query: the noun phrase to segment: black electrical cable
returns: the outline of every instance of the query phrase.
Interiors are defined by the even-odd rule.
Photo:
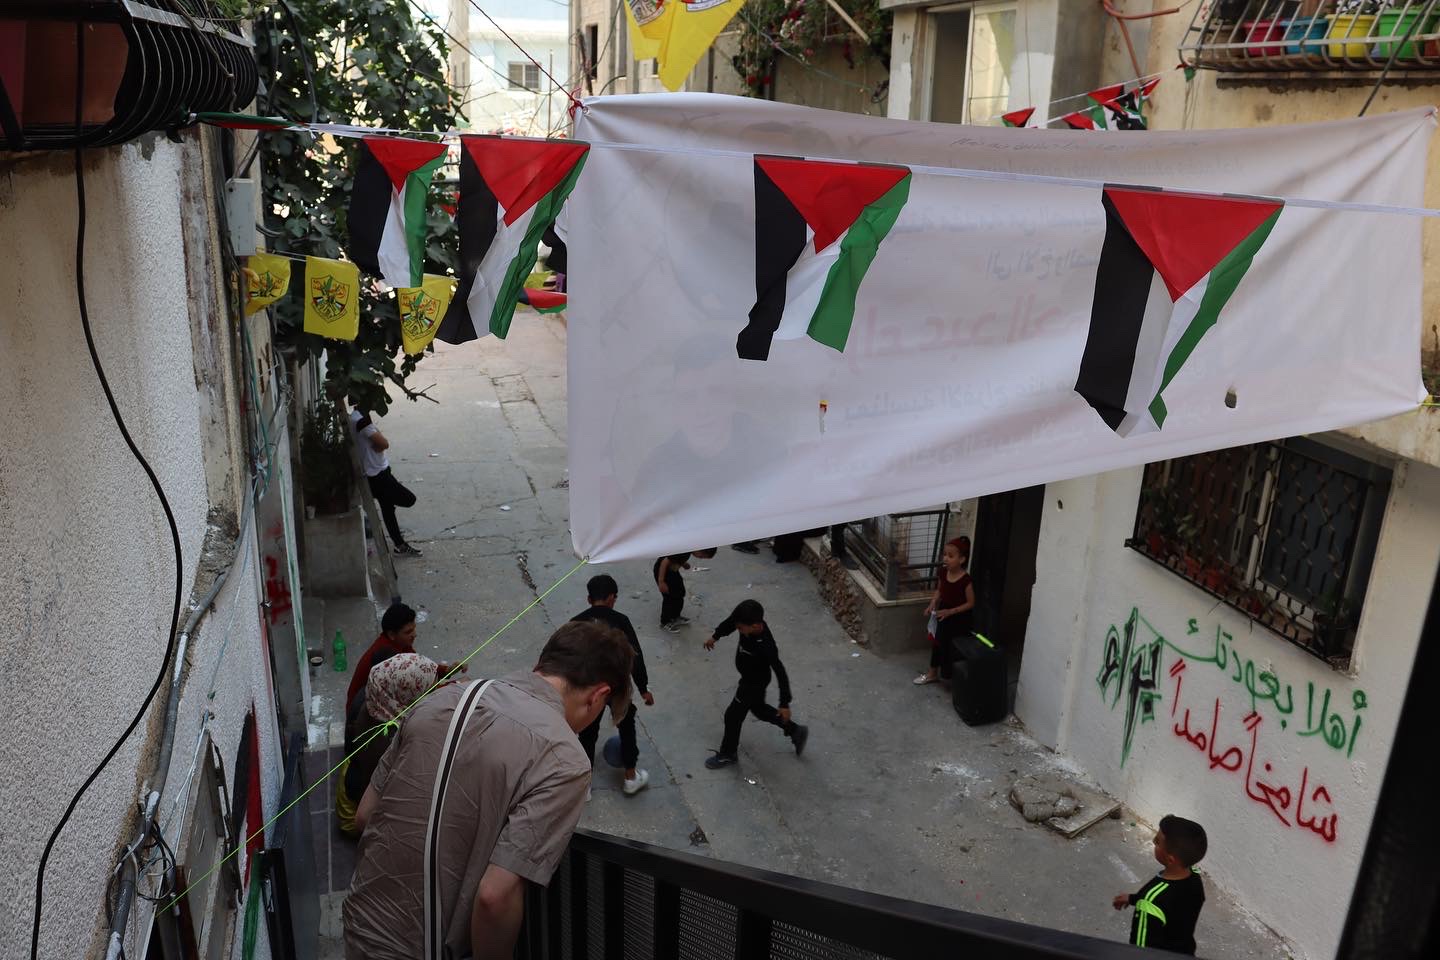
[[[77,65],[75,119],[77,142],[75,149],[75,175],[77,206],[76,260],[76,291],[80,318],[92,364],[118,429],[131,454],[144,471],[161,505],[169,527],[175,559],[175,578],[171,622],[164,656],[151,688],[126,728],[77,790],[46,842],[37,870],[31,944],[31,960],[37,960],[42,913],[45,870],[54,845],[82,798],[140,723],[164,682],[175,650],[183,595],[183,569],[180,536],[172,509],[155,472],[129,433],[115,399],[97,352],[89,318],[84,279],[84,255],[86,224],[86,207],[83,166],[84,139],[82,135],[84,78],[85,74],[84,23],[76,23]]]

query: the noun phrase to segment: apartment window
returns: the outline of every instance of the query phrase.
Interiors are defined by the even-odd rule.
[[[540,83],[540,73],[538,65],[530,62],[512,62],[508,63],[507,68],[509,89],[527,89],[533,91],[538,90]]]
[[[588,65],[588,78],[593,81],[598,78],[599,37],[598,24],[590,24],[585,28],[586,46],[586,57]]]
[[[1388,469],[1304,437],[1235,448],[1146,465],[1132,539],[1128,545],[1298,646],[1341,669],[1348,668],[1392,474]]]
[[[1016,59],[1017,4],[1013,2],[980,3],[931,11],[929,23],[929,41],[933,81],[929,94],[928,117],[934,121],[983,124],[1008,111],[1012,75]]]
[[[1183,61],[1195,67],[1276,80],[1276,74],[1293,74],[1297,79],[1315,73],[1387,72],[1390,78],[1423,77],[1440,67],[1440,3],[1435,0],[1211,0],[1198,6],[1179,49]]]
[[[650,58],[640,62],[640,73],[643,79],[653,79],[658,77],[658,58]]]

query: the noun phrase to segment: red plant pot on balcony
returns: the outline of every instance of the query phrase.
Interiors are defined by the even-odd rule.
[[[1246,32],[1247,45],[1245,49],[1246,55],[1250,57],[1279,57],[1284,55],[1284,44],[1262,45],[1266,41],[1284,39],[1288,21],[1272,19],[1261,19],[1263,20],[1244,21],[1241,26]]]

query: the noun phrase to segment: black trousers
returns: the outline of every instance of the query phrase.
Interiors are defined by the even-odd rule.
[[[393,475],[389,467],[368,478],[370,489],[380,507],[383,519],[392,544],[397,546],[405,543],[399,527],[395,511],[395,507],[410,508],[417,502],[416,495],[400,483]]]
[[[747,714],[752,714],[759,720],[779,726],[788,738],[796,728],[794,722],[781,721],[777,709],[766,702],[767,686],[753,686],[742,683],[737,689],[735,696],[724,715],[724,734],[720,750],[721,755],[734,756],[738,749],[741,728]]]
[[[660,617],[662,625],[668,624],[680,616],[683,609],[686,596],[686,590],[683,578],[678,569],[670,569],[664,579],[669,592],[662,594],[662,604]]]
[[[625,769],[635,768],[639,755],[635,726],[636,708],[632,702],[625,716],[619,723],[618,728],[621,744],[622,764]],[[594,752],[605,714],[603,710],[593,723],[577,735],[582,747],[594,766]]]
[[[955,614],[937,623],[936,643],[932,648],[930,667],[939,669],[942,676],[948,680],[951,675],[951,666],[959,657],[958,642],[969,634],[971,621],[967,615]]]

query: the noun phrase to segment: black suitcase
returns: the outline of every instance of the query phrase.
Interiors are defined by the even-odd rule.
[[[1008,673],[1006,656],[999,647],[971,633],[956,642],[957,659],[952,668],[952,704],[963,722],[972,726],[1000,722],[1008,714]]]

